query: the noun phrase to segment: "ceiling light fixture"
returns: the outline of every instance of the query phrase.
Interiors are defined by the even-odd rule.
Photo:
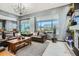
[[[23,15],[26,10],[26,7],[21,3],[19,3],[15,6],[14,11],[20,15],[20,16]]]

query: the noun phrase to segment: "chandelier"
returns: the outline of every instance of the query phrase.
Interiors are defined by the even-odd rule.
[[[19,3],[15,6],[14,11],[20,15],[20,16],[24,14],[26,10],[25,6],[21,3]]]

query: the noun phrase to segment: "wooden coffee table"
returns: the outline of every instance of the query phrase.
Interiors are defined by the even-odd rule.
[[[9,40],[8,43],[9,43],[8,46],[8,50],[14,53],[15,54],[17,50],[27,45],[31,45],[31,37],[26,37],[23,39],[19,39],[21,40],[17,39]]]

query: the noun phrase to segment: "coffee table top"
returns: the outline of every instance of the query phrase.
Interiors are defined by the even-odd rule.
[[[12,40],[7,41],[10,43],[16,43],[21,41],[23,40],[16,39],[14,39]]]
[[[16,43],[21,42],[25,40],[30,39],[30,37],[26,37],[23,39],[15,39],[7,41],[10,43]]]

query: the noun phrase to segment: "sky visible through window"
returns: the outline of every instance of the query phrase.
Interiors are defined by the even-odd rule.
[[[30,27],[30,22],[27,20],[22,20],[21,23],[21,33],[23,34],[27,34],[28,31],[29,33]]]
[[[46,31],[53,31],[53,26],[58,25],[58,21],[56,20],[48,20],[44,21],[37,21],[37,31],[42,29]]]
[[[7,20],[5,27],[6,31],[13,31],[14,28],[15,30],[17,26],[16,22],[8,21]]]

